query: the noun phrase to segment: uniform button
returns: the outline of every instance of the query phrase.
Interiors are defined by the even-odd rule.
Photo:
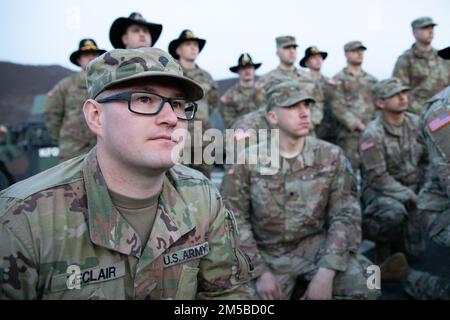
[[[290,196],[294,196],[296,194],[294,192],[290,192]]]

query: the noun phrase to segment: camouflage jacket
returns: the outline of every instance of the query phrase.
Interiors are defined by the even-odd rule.
[[[316,126],[322,121],[323,117],[323,111],[324,93],[319,83],[312,79],[311,75],[299,69],[295,68],[291,71],[280,69],[282,68],[278,67],[271,71],[266,74],[258,81],[258,85],[262,87],[266,92],[273,86],[289,80],[297,81],[303,85],[306,92],[314,98],[316,102],[311,109],[311,117],[312,125]]]
[[[361,136],[359,148],[362,164],[363,188],[363,198],[366,203],[374,200],[381,195],[394,198],[402,202],[410,200],[419,190],[424,181],[427,163],[428,163],[424,146],[417,141],[418,123],[418,117],[410,113],[405,113],[405,120],[403,125],[399,126],[394,126],[388,123],[383,113],[380,113],[375,120],[371,122]]]
[[[265,95],[261,88],[253,87],[244,87],[237,83],[229,89],[223,96],[221,99],[221,106],[220,110],[224,122],[224,126],[226,129],[231,127],[234,122],[238,117],[256,110],[260,107],[265,103]]]
[[[192,69],[183,69],[184,75],[195,81],[201,85],[203,89],[205,94],[202,100],[197,102],[198,108],[195,119],[197,120],[201,120],[205,125],[209,127],[209,122],[210,116],[216,106],[218,102],[219,95],[217,86],[212,77],[208,72],[202,69],[196,65],[196,68]]]
[[[428,101],[425,105],[424,110],[421,116],[420,121],[419,128],[421,136],[427,147],[429,157],[431,166],[431,176],[436,183],[438,188],[450,199],[450,88],[449,86]]]
[[[96,144],[96,137],[89,129],[85,121],[83,110],[83,106],[84,102],[88,97],[85,74],[80,72],[62,80],[49,92],[44,111],[46,116],[47,126],[50,134],[55,141],[59,144],[60,152],[60,158],[64,160],[86,153]]]
[[[338,134],[342,137],[356,134],[354,132],[357,127],[359,122],[362,121],[366,126],[374,118],[375,112],[375,108],[372,95],[372,90],[374,85],[377,81],[376,78],[364,71],[363,70],[360,76],[355,76],[349,72],[347,68],[345,68],[333,77],[336,84],[332,101],[334,115],[343,128]]]
[[[153,228],[147,244],[142,244],[137,234],[113,206],[103,177],[98,164],[95,147],[90,153],[67,161],[51,169],[15,185],[0,193],[0,299],[195,299],[215,298],[244,299],[249,298],[246,282],[250,277],[250,267],[249,260],[238,247],[238,240],[233,215],[223,207],[221,197],[211,182],[195,171],[180,165],[173,167],[166,174]],[[81,283],[73,282],[69,272],[73,267],[78,268]],[[80,284],[78,289],[68,289],[72,283]]]
[[[318,139],[308,136],[302,153],[291,166],[286,160],[281,158],[278,167],[274,165],[235,165],[229,169],[224,178],[221,191],[226,207],[234,211],[239,230],[242,247],[250,257],[255,267],[255,275],[258,276],[269,269],[261,257],[261,252],[276,252],[280,255],[308,244],[308,238],[321,234],[325,236],[323,257],[318,261],[318,266],[342,271],[346,270],[349,253],[357,251],[361,238],[361,212],[359,204],[355,197],[356,186],[351,167],[340,148]]]
[[[322,120],[319,122],[318,119],[314,120],[315,123],[318,123],[315,127],[316,136],[322,139],[328,139],[332,140],[336,138],[338,126],[337,121],[332,110],[332,100],[336,85],[335,81],[322,74],[320,78],[315,80],[318,87],[323,94],[321,98],[324,100],[319,103],[323,106],[323,113]]]
[[[394,68],[393,75],[401,80],[403,84],[410,87],[412,97],[409,109],[412,113],[420,114],[424,104],[427,100],[450,84],[450,62],[439,57],[435,49],[429,52],[425,52],[418,50],[414,44],[411,48],[404,52],[398,59]]]

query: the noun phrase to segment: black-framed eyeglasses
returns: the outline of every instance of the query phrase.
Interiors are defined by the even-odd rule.
[[[144,91],[128,91],[98,100],[99,103],[106,103],[116,101],[127,101],[129,111],[141,115],[149,115],[149,116],[158,114],[162,109],[165,103],[168,102],[178,119],[185,120],[192,120],[194,117],[197,110],[197,103],[189,101],[183,98],[168,98],[155,93],[151,93]]]

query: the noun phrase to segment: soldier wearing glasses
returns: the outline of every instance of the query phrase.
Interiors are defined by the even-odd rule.
[[[87,68],[87,84],[89,96],[82,107],[88,128],[97,136],[97,144],[88,154],[74,158],[40,174],[14,185],[0,194],[0,299],[195,299],[214,298],[249,299],[247,281],[250,276],[251,263],[239,248],[233,214],[223,207],[221,196],[211,182],[198,172],[177,163],[173,150],[183,146],[189,120],[195,119],[196,103],[204,94],[200,85],[184,76],[181,68],[167,52],[152,48],[111,50],[91,62]],[[183,132],[184,136],[173,136],[176,130]]]

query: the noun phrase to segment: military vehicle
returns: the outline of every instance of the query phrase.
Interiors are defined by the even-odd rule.
[[[44,106],[46,99],[46,95],[37,95],[34,99],[31,112],[28,120],[18,125],[12,126],[0,125],[0,191],[10,185],[40,172],[57,164],[59,151],[58,147],[52,140],[45,125],[44,110]]]

